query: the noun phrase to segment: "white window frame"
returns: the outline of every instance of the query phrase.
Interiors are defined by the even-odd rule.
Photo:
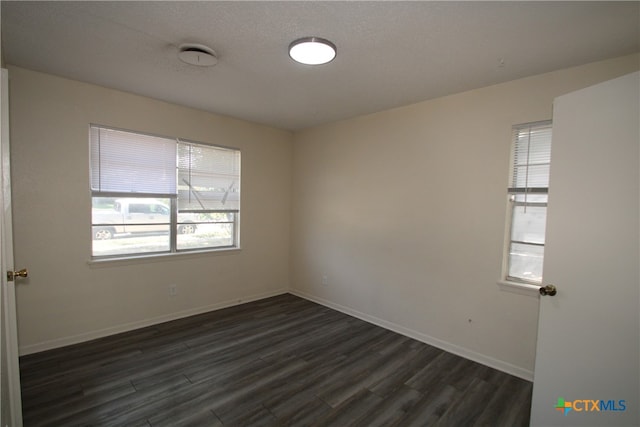
[[[168,199],[169,203],[164,203],[170,210],[168,226],[169,230],[169,246],[167,250],[162,250],[142,252],[124,252],[112,255],[94,255],[93,243],[95,240],[94,231],[100,224],[94,223],[93,213],[91,217],[91,228],[92,250],[91,259],[95,261],[115,259],[120,260],[125,259],[147,258],[151,256],[164,256],[174,254],[194,252],[215,252],[223,250],[234,250],[240,248],[240,186],[241,174],[239,169],[241,161],[241,149],[187,140],[174,137],[166,137],[94,124],[90,124],[89,130],[90,156],[92,152],[91,131],[98,129],[127,133],[131,135],[174,140],[176,144],[176,150],[175,169],[172,173],[176,175],[175,191],[166,193],[137,192],[133,191],[106,191],[90,187],[92,206],[95,198],[128,199],[149,200],[150,204],[156,199]],[[178,183],[179,173],[179,146],[200,146],[205,149],[212,148],[236,153],[238,158],[238,181],[233,190],[237,199],[237,209],[222,210],[218,209],[208,209],[198,200],[202,208],[193,209],[188,208],[179,210],[178,203],[180,191],[185,191],[182,184]],[[229,224],[232,228],[231,244],[206,246],[201,246],[193,248],[180,248],[178,242],[178,235],[181,229],[187,222],[179,222],[179,213],[196,215],[200,214],[223,213],[228,219],[213,221],[209,220],[195,221],[188,220],[189,225],[193,222],[196,226],[210,224]],[[187,183],[190,198],[192,191],[197,192]],[[135,223],[140,226],[151,225],[143,223]],[[199,198],[196,193],[195,198]]]
[[[519,185],[515,184],[517,174],[515,163],[518,132],[548,129],[550,139],[552,137],[551,120],[536,122],[526,123],[513,126],[511,146],[509,186],[507,192],[507,210],[501,279],[497,282],[503,290],[513,291],[537,296],[542,280],[531,280],[524,277],[510,276],[510,263],[513,244],[518,244],[541,247],[544,255],[545,238],[542,242],[521,241],[513,239],[514,215],[516,207],[522,206],[525,211],[527,207],[536,208],[545,207],[545,223],[548,200],[543,202],[533,200],[539,195],[548,196],[548,168],[546,178],[546,184],[542,186],[528,183],[526,178],[523,184]],[[529,167],[537,165],[527,158],[527,163],[519,165],[524,167],[525,173],[529,174]],[[547,169],[550,165],[550,156],[546,163]],[[522,201],[515,201],[518,196]],[[522,184],[522,178],[518,181]]]

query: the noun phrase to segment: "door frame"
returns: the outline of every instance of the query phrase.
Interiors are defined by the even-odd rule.
[[[9,131],[8,72],[4,67],[1,71],[0,100],[0,169],[2,181],[0,188],[0,252],[2,305],[0,307],[0,324],[3,334],[2,352],[0,356],[5,359],[2,367],[6,367],[6,372],[1,372],[7,377],[1,384],[7,384],[9,390],[0,390],[2,397],[2,408],[3,413],[1,417],[3,421],[10,421],[12,426],[19,427],[23,424],[19,365],[15,293],[15,281],[8,281],[6,271],[14,271],[13,258],[11,183]],[[8,393],[8,400],[3,396]]]

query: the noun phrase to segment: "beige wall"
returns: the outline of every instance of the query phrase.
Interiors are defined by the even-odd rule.
[[[294,292],[528,379],[534,366],[539,298],[500,290],[496,284],[501,275],[511,128],[514,124],[551,119],[553,97],[637,70],[637,54],[497,85],[307,130],[294,135],[291,281]]]
[[[289,239],[292,137],[291,133],[133,95],[18,68],[10,67],[10,111],[15,259],[16,265],[29,268],[30,278],[17,287],[19,342],[22,353],[37,351],[223,306],[286,291],[289,287]],[[235,147],[242,150],[241,250],[202,255],[187,255],[152,261],[116,262],[98,266],[88,264],[91,250],[88,133],[88,123],[92,123]],[[169,284],[178,284],[178,296],[168,297]]]
[[[29,267],[31,278],[17,288],[19,337],[22,354],[38,351],[282,292],[291,291],[525,378],[531,376],[535,352],[538,299],[501,290],[495,285],[501,270],[511,125],[550,118],[553,97],[638,69],[638,55],[634,55],[493,86],[290,134],[283,131],[10,66],[13,201],[16,268]],[[242,251],[94,265],[89,264],[91,241],[87,125],[92,123],[237,147],[243,152],[242,213]],[[178,284],[178,296],[168,297],[167,285]]]

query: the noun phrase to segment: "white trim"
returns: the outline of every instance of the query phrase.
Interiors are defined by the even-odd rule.
[[[289,289],[280,289],[278,290],[254,295],[247,297],[240,297],[230,300],[210,305],[186,310],[161,316],[143,320],[124,324],[99,330],[37,343],[19,347],[20,356],[31,354],[66,346],[80,343],[116,334],[130,331],[166,322],[238,305],[275,296],[288,293]]]
[[[158,253],[143,255],[136,255],[108,258],[103,258],[88,260],[87,264],[91,268],[100,268],[127,265],[132,265],[155,262],[164,262],[171,261],[183,258],[192,258],[217,255],[230,255],[236,252],[242,252],[242,247],[234,247],[230,248],[197,250],[175,252]]]
[[[533,381],[533,371],[522,368],[501,360],[493,358],[451,343],[433,337],[403,326],[369,315],[339,304],[320,298],[299,290],[290,289],[289,293],[333,309],[339,311],[367,322],[420,341],[454,354],[529,381]]]
[[[289,289],[281,289],[274,291],[242,298],[238,298],[215,304],[196,308],[135,322],[125,324],[73,336],[56,339],[20,347],[19,351],[21,356],[62,347],[158,324],[246,303],[288,293],[336,310],[375,325],[406,336],[449,352],[529,381],[533,381],[533,371],[525,369],[445,341],[433,337],[403,326],[358,311],[342,305],[320,298],[299,290]]]
[[[19,350],[17,324],[15,281],[9,282],[6,275],[6,271],[14,269],[13,233],[12,220],[10,134],[9,105],[9,71],[2,67],[0,82],[0,215],[0,244],[1,272],[3,276],[0,282],[2,297],[2,306],[0,306],[0,326],[3,330],[2,338],[4,341],[1,346],[3,350],[0,354],[4,367],[0,373],[3,378],[3,384],[0,388],[2,399],[0,411],[5,411],[3,420],[10,422],[12,426],[19,427],[23,426],[19,362]]]
[[[537,298],[539,299],[540,295],[539,290],[541,286],[529,284],[514,282],[506,280],[498,280],[497,284],[501,290]]]

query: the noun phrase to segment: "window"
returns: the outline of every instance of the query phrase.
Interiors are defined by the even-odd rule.
[[[240,177],[240,150],[95,126],[90,126],[90,165],[92,205],[92,257],[97,258],[116,257],[210,249],[231,248],[239,247]]]
[[[508,230],[508,246],[505,256],[505,275],[507,280],[532,284],[541,284],[542,278],[549,179],[552,127],[549,121],[514,126],[512,137],[512,162],[510,184],[508,190],[510,219]]]

